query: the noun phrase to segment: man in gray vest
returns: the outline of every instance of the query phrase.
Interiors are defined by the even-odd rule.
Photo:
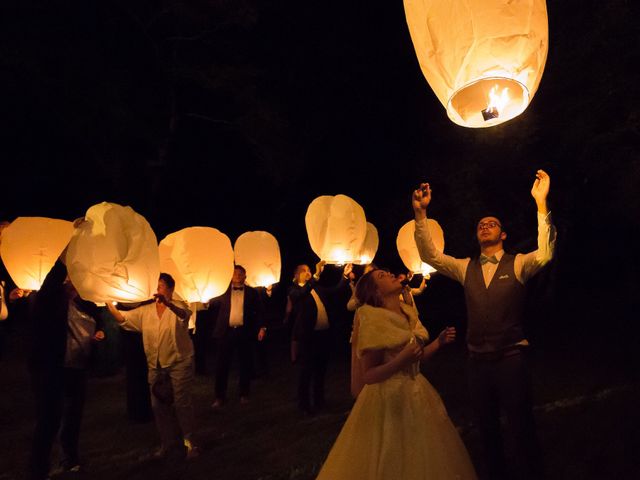
[[[528,343],[523,330],[525,283],[553,258],[556,235],[547,206],[550,178],[544,171],[538,170],[531,191],[537,206],[538,230],[538,249],[530,253],[511,255],[504,252],[503,243],[507,236],[498,217],[483,217],[477,224],[477,237],[480,248],[480,257],[459,259],[442,253],[435,248],[427,224],[427,208],[433,195],[428,183],[424,183],[413,193],[412,204],[415,214],[415,239],[422,260],[435,268],[439,272],[461,283],[464,288],[468,320],[466,341],[469,353],[468,374],[470,394],[486,457],[488,479],[512,478],[506,472],[500,427],[500,411],[504,411],[514,444],[518,469],[511,474],[517,478],[540,478],[542,470],[540,451],[535,430],[532,404],[530,378],[526,355]]]

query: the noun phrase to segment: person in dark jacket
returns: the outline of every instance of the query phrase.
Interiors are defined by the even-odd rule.
[[[87,382],[87,370],[92,342],[104,340],[104,334],[100,328],[98,310],[95,304],[82,300],[68,278],[63,253],[46,278],[35,299],[32,318],[33,324],[33,346],[29,360],[29,367],[35,399],[36,411],[36,426],[33,434],[29,468],[29,479],[34,480],[48,479],[50,464],[50,455],[55,438],[59,433],[62,452],[61,470],[75,472],[80,470],[79,439]]]
[[[291,352],[292,362],[298,364],[300,368],[298,383],[298,407],[304,415],[312,415],[325,407],[325,397],[324,384],[326,371],[332,344],[332,322],[336,315],[334,305],[335,299],[343,290],[346,295],[348,288],[348,278],[352,268],[351,264],[346,265],[338,282],[334,283],[331,275],[335,270],[329,272],[325,270],[323,261],[319,266],[319,277],[317,281],[310,282],[308,293],[302,293],[296,303],[295,316],[293,323]]]
[[[257,290],[245,284],[246,276],[246,269],[236,264],[231,283],[227,291],[222,295],[213,299],[209,303],[209,307],[217,312],[213,336],[216,341],[215,398],[212,408],[217,410],[223,407],[227,398],[227,387],[229,371],[233,355],[237,352],[239,364],[239,389],[240,401],[243,405],[249,402],[250,384],[252,369],[254,337],[261,342],[266,334],[266,329],[264,325],[263,310],[259,294]]]

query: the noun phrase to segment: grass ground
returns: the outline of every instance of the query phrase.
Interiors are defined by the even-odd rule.
[[[286,342],[276,341],[270,345],[271,365],[269,374],[254,380],[250,405],[240,405],[235,396],[235,376],[231,376],[230,401],[222,413],[211,412],[213,386],[211,377],[197,376],[195,387],[196,410],[203,445],[203,456],[194,462],[140,462],[139,458],[158,445],[154,424],[132,424],[127,421],[123,374],[90,380],[81,441],[86,470],[81,474],[68,474],[59,478],[106,479],[220,479],[301,480],[314,478],[351,408],[348,358],[345,351],[336,353],[327,375],[328,411],[315,417],[302,417],[295,408],[296,369],[288,363]],[[620,366],[612,355],[581,347],[579,341],[574,346],[539,349],[534,358],[534,371],[538,427],[551,479],[623,479],[640,478],[640,413],[640,384]],[[33,427],[32,404],[25,364],[26,339],[15,331],[0,367],[3,390],[0,398],[0,480],[21,479],[27,460],[29,440]],[[425,368],[425,374],[440,392],[454,422],[459,428],[475,464],[480,456],[477,434],[469,418],[464,376],[464,351],[454,345]]]

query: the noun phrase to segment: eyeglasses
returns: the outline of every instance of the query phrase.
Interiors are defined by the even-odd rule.
[[[501,224],[495,221],[489,221],[487,222],[482,222],[478,224],[477,228],[478,230],[487,229],[498,227],[502,228],[501,227]]]

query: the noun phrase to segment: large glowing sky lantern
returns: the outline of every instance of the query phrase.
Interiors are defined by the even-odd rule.
[[[508,121],[523,112],[531,101],[538,88],[543,73],[548,51],[548,21],[545,0],[404,0],[406,19],[422,72],[452,121],[464,127],[488,127]]]
[[[234,258],[230,240],[225,234],[214,228],[206,227],[189,227],[168,235],[159,243],[160,267],[162,272],[169,273],[176,282],[175,291],[179,297],[191,303],[196,302],[205,303],[211,299],[223,294],[228,288],[233,274]]]
[[[377,252],[379,244],[379,239],[378,232],[375,226],[371,223],[367,221],[367,230],[365,239],[361,247],[359,258],[354,263],[362,265],[370,264],[373,260]]]
[[[0,254],[9,274],[18,287],[25,290],[39,290],[45,278],[72,237],[74,229],[72,222],[62,220],[40,217],[19,217],[3,230],[0,248]]]
[[[436,271],[434,268],[421,260],[414,238],[415,228],[415,221],[411,220],[401,227],[398,233],[396,241],[397,248],[401,259],[408,270],[427,276]],[[444,248],[444,236],[443,231],[438,222],[432,219],[427,219],[429,230],[435,246],[438,251],[443,252]]]
[[[110,301],[125,302],[137,302],[151,298],[156,291],[160,271],[157,239],[147,220],[130,208],[111,203],[103,202],[88,209],[85,216],[86,221],[77,228],[69,244],[66,260],[70,278],[81,297],[87,300],[99,303]]]
[[[280,281],[281,269],[281,258],[279,246],[275,237],[269,233],[264,231],[252,231],[244,233],[238,237],[234,245],[235,263],[244,267],[247,275],[246,282],[249,286],[256,287],[267,287]]]
[[[367,228],[365,214],[361,206],[347,195],[337,195],[335,196],[320,196],[312,201],[306,212],[305,221],[310,246],[319,258],[329,264],[339,264],[354,263],[359,261],[361,248],[367,233]]]

